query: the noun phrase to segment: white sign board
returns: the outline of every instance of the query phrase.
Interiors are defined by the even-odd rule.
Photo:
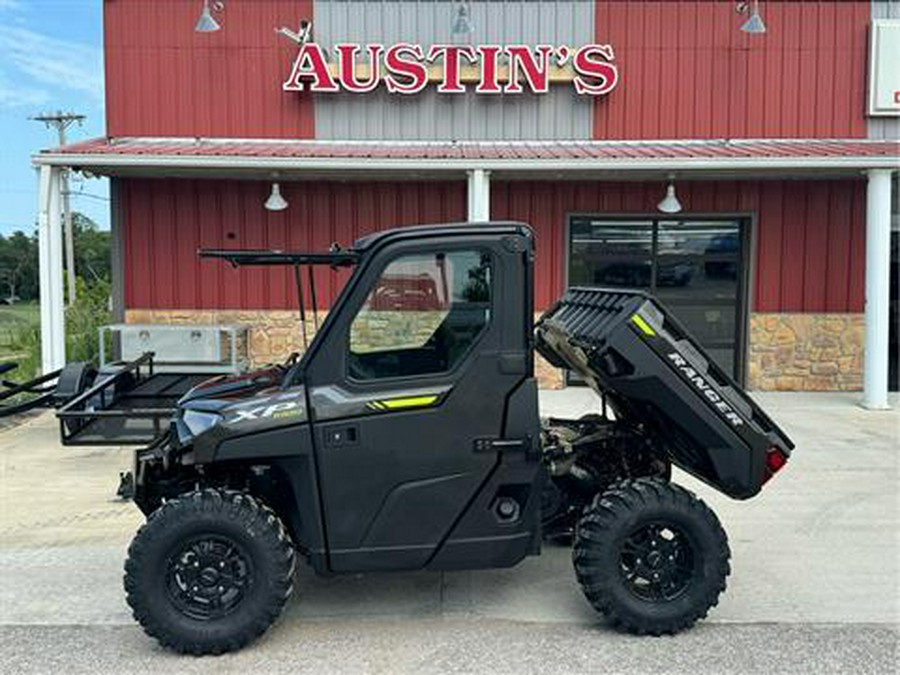
[[[869,115],[882,116],[900,116],[900,19],[882,19],[873,21],[870,43],[869,96]]]

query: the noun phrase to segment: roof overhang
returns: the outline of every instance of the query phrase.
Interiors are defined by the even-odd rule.
[[[900,167],[900,142],[858,139],[695,140],[677,141],[520,141],[498,142],[408,141],[396,142],[154,138],[102,138],[37,153],[32,159],[35,165],[66,166],[106,175],[189,175],[227,172],[254,175],[313,173],[350,178],[375,172],[428,174],[437,177],[478,169],[513,174],[576,172],[643,173],[691,172],[700,173],[818,172],[847,173]]]

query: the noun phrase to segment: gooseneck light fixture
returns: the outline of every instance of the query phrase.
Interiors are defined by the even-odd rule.
[[[283,35],[301,47],[311,39],[312,35],[312,22],[308,20],[304,19],[299,22],[299,28],[297,33],[286,27],[276,28],[275,30],[277,34]]]
[[[455,3],[453,10],[453,15],[451,27],[451,31],[453,35],[468,35],[474,31],[470,16],[470,9],[469,2],[464,0]]]
[[[752,3],[744,2],[737,3],[736,11],[740,14],[745,14],[749,13],[748,19],[744,22],[740,28],[741,31],[752,34],[762,34],[766,33],[766,27],[759,13],[759,0],[752,0]]]
[[[281,194],[279,182],[273,182],[271,186],[271,192],[264,204],[265,209],[271,211],[281,211],[287,209],[289,204]]]
[[[224,8],[224,2],[221,0],[214,0],[211,5],[210,0],[203,0],[203,6],[199,17],[193,29],[197,32],[214,32],[220,30],[221,26],[215,19],[212,14],[212,9],[220,13]]]
[[[672,214],[681,212],[683,207],[677,197],[674,182],[674,175],[670,174],[668,177],[668,183],[665,196],[657,206],[659,211],[665,213]]]

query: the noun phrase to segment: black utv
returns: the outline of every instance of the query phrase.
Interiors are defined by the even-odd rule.
[[[713,512],[693,494],[669,481],[672,463],[735,499],[751,498],[788,459],[793,443],[713,362],[656,300],[640,291],[574,287],[537,321],[533,321],[533,237],[528,227],[518,223],[464,224],[395,229],[358,240],[351,249],[312,254],[271,251],[205,251],[236,265],[288,265],[295,269],[302,307],[315,303],[315,289],[300,280],[324,276],[329,268],[352,267],[352,274],[301,358],[240,377],[217,377],[196,386],[180,399],[168,431],[134,456],[133,500],[147,517],[129,549],[124,578],[127,600],[143,629],[169,648],[197,655],[241,648],[269,628],[290,596],[298,553],[320,575],[386,570],[505,568],[540,552],[543,536],[572,540],[574,571],[591,605],[625,631],[658,635],[680,631],[705,616],[725,587],[730,555],[725,533]],[[578,419],[540,419],[534,365],[536,350],[554,366],[575,372],[602,397],[598,412]]]

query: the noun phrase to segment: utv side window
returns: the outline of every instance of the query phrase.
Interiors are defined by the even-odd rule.
[[[351,325],[349,345],[349,374],[355,380],[368,380],[441,373],[451,370],[463,357],[489,323],[492,276],[490,255],[481,251],[455,251],[443,253],[414,254],[400,257],[391,262],[380,276]]]

